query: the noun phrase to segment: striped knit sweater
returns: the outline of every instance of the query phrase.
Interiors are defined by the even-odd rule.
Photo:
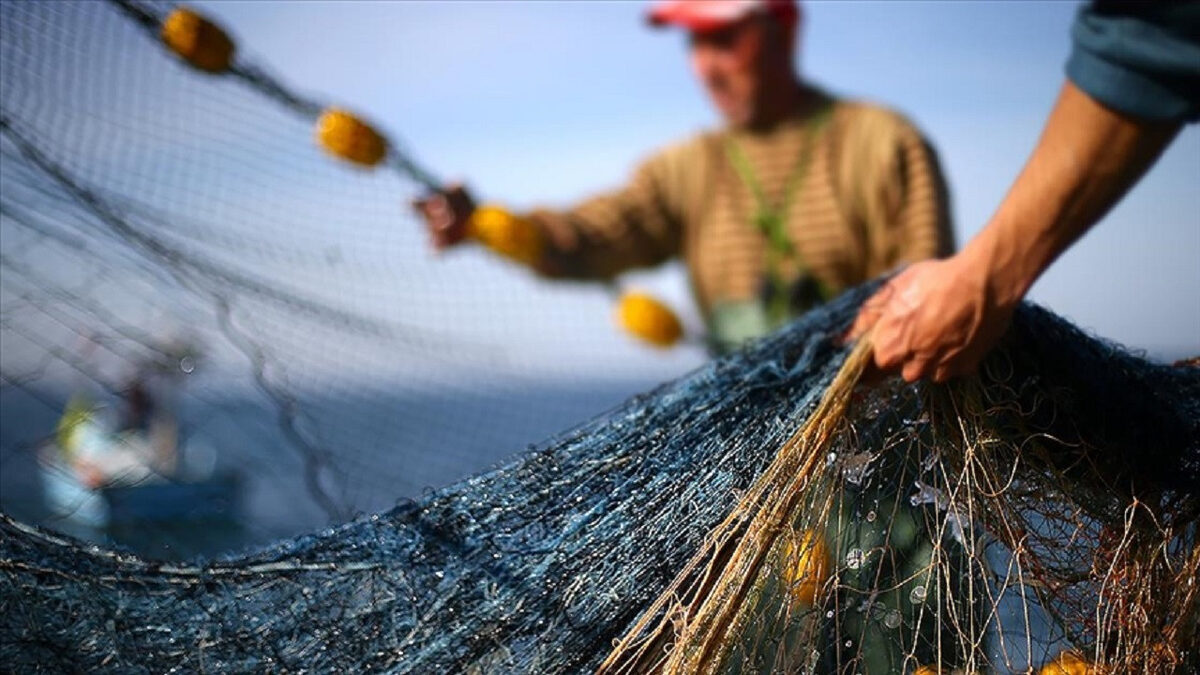
[[[806,143],[815,143],[785,215],[786,229],[797,255],[783,265],[784,278],[795,278],[802,266],[834,293],[909,262],[950,254],[953,246],[946,191],[934,151],[909,122],[894,112],[869,104],[834,100],[815,90],[809,108],[765,131],[725,130],[704,133],[660,152],[641,164],[626,187],[587,200],[567,210],[538,210],[526,215],[541,230],[545,248],[536,269],[545,276],[604,279],[631,268],[653,266],[678,255],[685,259],[698,305],[707,316],[715,303],[753,300],[760,292],[766,272],[767,242],[752,220],[757,208],[752,192],[735,170],[726,150],[729,136],[738,144],[768,198],[778,204]],[[824,125],[809,124],[816,110],[826,105],[828,117]]]

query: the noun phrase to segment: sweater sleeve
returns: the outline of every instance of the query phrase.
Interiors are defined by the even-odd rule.
[[[1200,118],[1200,2],[1128,2],[1098,0],[1081,7],[1072,29],[1072,51],[1066,66],[1067,76],[1075,85],[1101,104],[1124,114],[1145,119],[1171,121],[1195,121]]]
[[[547,277],[587,279],[608,279],[627,269],[657,265],[679,254],[682,246],[684,213],[688,195],[684,195],[687,174],[695,171],[694,142],[671,147],[652,157],[637,167],[628,183],[620,189],[593,197],[565,210],[540,209],[525,215],[541,233],[543,255],[533,268]]]

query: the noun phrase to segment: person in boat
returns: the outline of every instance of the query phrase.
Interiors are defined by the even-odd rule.
[[[168,477],[175,475],[178,462],[178,433],[175,418],[169,406],[164,404],[164,394],[151,387],[152,369],[146,368],[133,377],[122,393],[124,406],[117,436],[122,444],[138,451],[144,456],[144,462],[160,475]],[[170,381],[163,381],[159,389],[171,386]]]
[[[54,446],[57,451],[56,459],[73,472],[80,484],[90,489],[99,488],[106,480],[105,472],[95,459],[107,446],[102,422],[98,418],[98,409],[91,397],[81,392],[76,392],[69,399],[55,427]]]
[[[627,185],[564,209],[540,209],[514,217],[520,232],[507,238],[526,245],[496,248],[546,277],[604,280],[632,268],[654,266],[674,257],[682,257],[714,351],[723,352],[768,332],[835,294],[905,264],[949,254],[953,247],[946,188],[934,150],[914,125],[898,112],[873,104],[840,98],[800,77],[794,58],[803,20],[796,0],[673,0],[653,3],[647,17],[653,26],[680,26],[689,32],[691,67],[726,124],[720,129],[703,132],[658,152],[638,166]],[[418,201],[416,207],[439,250],[486,237],[470,237],[475,202],[467,188],[456,186]]]
[[[123,392],[124,408],[120,425],[120,430],[147,433],[156,412],[153,396],[148,391],[144,378],[139,376],[134,378]]]
[[[92,491],[111,484],[136,483],[174,474],[177,463],[177,428],[173,417],[150,387],[147,374],[140,371],[120,393],[122,403],[115,425],[100,414],[100,407],[85,393],[76,393],[70,398],[56,426],[55,439],[60,462],[72,471],[81,485]]]

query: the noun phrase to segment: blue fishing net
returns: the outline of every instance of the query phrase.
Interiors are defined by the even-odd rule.
[[[629,627],[664,589],[813,409],[847,354],[838,341],[867,289],[860,289],[807,316],[779,334],[628,403],[498,468],[415,502],[251,554],[191,564],[157,563],[88,546],[6,520],[0,545],[0,659],[17,670],[78,669],[120,672],[206,671],[581,672],[595,668]],[[1013,528],[1052,530],[1050,502],[1072,522],[1084,517],[1096,527],[1121,526],[1133,494],[1157,500],[1147,506],[1162,518],[1178,518],[1174,535],[1155,549],[1174,565],[1188,560],[1194,535],[1196,459],[1200,452],[1200,369],[1154,365],[1087,337],[1044,310],[1027,306],[1018,312],[1010,339],[990,358],[977,384],[1024,420],[1020,445],[1004,446],[1006,420],[983,421],[976,429],[994,429],[995,460],[1016,446],[1042,458],[1013,467],[1009,490],[1035,486],[1042,508],[1024,502],[1024,521],[1006,523]],[[893,383],[860,390],[872,409],[856,413],[855,451],[904,454],[894,439],[928,435],[938,420],[901,420],[888,411],[946,410],[921,401],[921,388]],[[1054,572],[1026,562],[1031,576],[1020,586],[983,553],[982,568],[961,570],[1002,591],[1028,590],[1022,608],[1056,601],[1032,581],[1054,582]],[[1011,552],[1014,541],[993,521],[1003,513],[961,513],[946,504],[915,502],[932,522],[957,514],[961,529],[989,536]],[[825,673],[859,661],[856,637],[839,649],[848,632],[819,632],[810,642]],[[872,474],[876,483],[910,494],[904,473],[885,461]],[[849,575],[831,587],[825,606],[850,614],[854,603],[835,603],[839,594],[863,592]],[[1062,542],[1086,570],[1101,541]],[[1149,620],[1195,623],[1195,601]],[[990,600],[975,637],[1003,630]],[[1062,448],[1029,451],[1026,440],[1054,432]],[[1049,658],[1052,644],[1035,635],[1036,646],[1021,658],[1036,663]],[[1180,636],[1174,658],[1195,660],[1194,634]],[[935,462],[948,468],[963,461],[947,440]],[[941,643],[944,663],[969,659],[949,638]],[[1083,469],[1075,453],[1086,442],[1101,469]],[[923,591],[927,605],[960,590],[933,586]],[[946,607],[963,618],[980,607],[947,598]],[[824,471],[844,479],[849,468],[836,462],[837,445]],[[868,491],[860,481],[838,493],[852,503]],[[1063,626],[1063,639],[1087,639],[1089,628]],[[1052,404],[1061,416],[1029,422]],[[1103,578],[1063,579],[1057,583],[1095,585]],[[863,560],[837,561],[838,568],[861,570]],[[975,544],[955,544],[953,532],[944,536],[947,549]],[[951,486],[929,478],[931,491]],[[880,625],[896,623],[884,611]],[[1091,500],[1105,485],[1113,491]],[[882,512],[869,521],[889,522]]]

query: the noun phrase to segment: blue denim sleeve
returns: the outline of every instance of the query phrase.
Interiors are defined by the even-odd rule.
[[[1082,7],[1072,28],[1073,48],[1066,66],[1067,77],[1078,87],[1100,103],[1119,112],[1146,119],[1192,121],[1200,120],[1200,2],[1122,2],[1097,0]]]

